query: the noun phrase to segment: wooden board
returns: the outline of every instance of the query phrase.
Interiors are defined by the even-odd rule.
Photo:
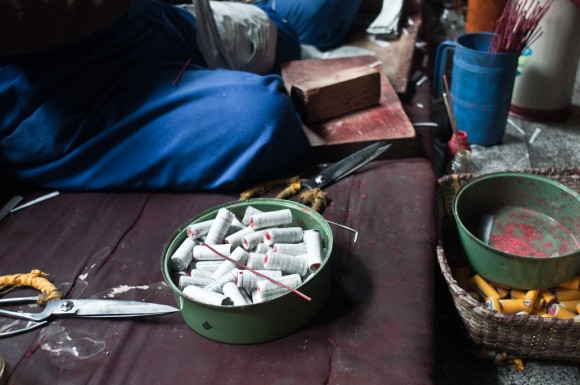
[[[308,124],[325,120],[372,107],[378,105],[380,101],[381,91],[380,85],[381,81],[379,70],[366,66],[349,68],[324,77],[319,77],[295,83],[292,86],[291,95],[293,103],[301,114],[304,122]]]
[[[312,148],[312,157],[318,161],[335,161],[369,144],[379,141],[385,141],[393,144],[391,148],[385,153],[384,158],[398,158],[414,156],[417,152],[416,135],[414,128],[404,111],[398,96],[388,80],[385,74],[381,72],[381,96],[379,105],[324,121],[303,126]],[[286,88],[289,93],[293,84],[320,76],[325,76],[349,68],[372,64],[376,62],[376,58],[372,56],[319,60],[314,59],[289,62],[282,67],[282,74]]]

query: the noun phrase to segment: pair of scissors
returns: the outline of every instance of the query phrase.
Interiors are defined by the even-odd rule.
[[[308,190],[300,196],[301,202],[311,205],[314,210],[319,212],[323,210],[327,203],[326,193],[321,190],[325,187],[336,182],[353,173],[373,160],[385,152],[392,144],[381,141],[372,144],[362,149],[331,165],[312,177],[307,178],[300,176],[287,179],[279,179],[256,186],[240,194],[240,200],[248,199],[264,193],[276,186],[286,183],[289,183],[287,187],[275,197],[281,199],[286,199],[299,193],[305,186]]]
[[[0,277],[0,290],[3,294],[15,288],[28,286],[41,291],[39,295],[30,297],[8,298],[0,298],[0,305],[36,302],[39,305],[46,305],[42,312],[30,313],[0,309],[0,315],[31,321],[23,329],[0,331],[0,338],[25,332],[47,324],[50,317],[57,316],[84,317],[100,318],[111,317],[133,317],[157,315],[171,313],[179,310],[171,306],[135,301],[104,299],[63,299],[62,294],[52,282],[47,278],[48,274],[38,269],[33,269],[30,273],[5,275]]]
[[[113,318],[148,316],[166,314],[178,311],[178,309],[167,305],[136,301],[108,299],[51,299],[46,305],[42,311],[35,313],[19,312],[0,309],[0,315],[31,321],[23,328],[0,333],[0,338],[14,335],[26,332],[41,326],[46,325],[51,317],[61,316],[66,317]],[[0,304],[10,304],[38,302],[38,296],[27,297],[0,299]]]

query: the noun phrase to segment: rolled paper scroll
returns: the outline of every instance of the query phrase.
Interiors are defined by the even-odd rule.
[[[287,225],[292,222],[292,214],[290,209],[283,209],[274,211],[264,212],[259,214],[251,215],[249,223],[249,227],[255,230],[263,229],[271,227]]]
[[[559,319],[567,319],[574,318],[575,314],[567,310],[558,304],[554,303],[555,304],[550,305],[548,309],[548,314]]]
[[[231,282],[235,282],[236,280],[238,269],[235,269],[230,272],[224,275],[217,280],[203,288],[206,290],[213,291],[219,293],[223,293],[223,287],[226,283]]]
[[[212,273],[207,271],[195,269],[192,269],[189,274],[192,277],[207,278],[211,278],[212,274]]]
[[[255,270],[264,270],[264,260],[266,256],[266,253],[262,253],[252,252],[249,255],[246,266],[250,269]]]
[[[546,311],[547,307],[546,301],[542,298],[542,297],[538,296],[532,305],[534,309],[542,311]]]
[[[231,224],[235,216],[232,212],[225,208],[221,208],[218,212],[215,219],[210,228],[206,238],[205,243],[212,245],[220,244],[224,242],[224,239],[227,234]]]
[[[545,307],[542,311],[542,309],[535,308],[537,307],[532,307],[530,314],[540,316],[546,313],[547,315]]]
[[[526,315],[526,316],[530,314],[530,312],[526,311],[522,311],[518,312],[514,315],[520,315],[518,316]]]
[[[303,237],[307,247],[307,255],[308,267],[311,272],[318,270],[322,263],[324,250],[323,248],[322,239],[320,232],[313,230],[305,230]]]
[[[197,245],[193,247],[193,259],[196,261],[203,261],[218,260],[222,261],[223,257],[207,247],[203,245]],[[224,255],[229,256],[231,252],[231,245],[227,244],[221,244],[217,245],[211,245],[214,250]]]
[[[268,280],[261,280],[256,283],[256,291],[259,293],[258,298],[260,302],[262,302],[273,298],[290,291],[288,289]],[[296,288],[301,285],[302,281],[301,277],[297,274],[291,274],[278,278],[277,281],[287,286],[292,288]]]
[[[495,290],[497,291],[500,297],[498,298],[505,298],[509,296],[511,291],[512,290],[504,287],[494,285]]]
[[[200,270],[205,271],[212,273],[222,264],[223,257],[222,260],[210,260],[198,261],[193,264],[193,266],[196,270]]]
[[[252,206],[248,206],[245,211],[243,217],[241,221],[245,226],[249,226],[250,222],[250,218],[254,215],[259,214],[264,212]]]
[[[499,298],[495,297],[488,297],[486,298],[485,299],[485,308],[489,310],[493,310],[496,311],[501,312],[501,305],[499,301]]]
[[[525,295],[524,300],[527,305],[533,305],[535,301],[539,294],[539,289],[537,290],[528,290]]]
[[[527,312],[531,312],[531,304],[528,304],[525,299],[500,299],[499,301],[501,305],[501,312],[509,314],[516,314],[523,311]]]
[[[268,229],[264,231],[264,242],[268,245],[273,245],[276,243],[297,243],[303,241],[303,229],[299,227],[289,227],[285,228],[276,228]]]
[[[303,277],[308,271],[308,262],[305,256],[294,256],[276,252],[268,252],[264,260],[264,265],[265,269],[270,270],[281,270],[285,274],[298,274]]]
[[[250,291],[256,288],[257,282],[265,279],[265,278],[252,272],[248,270],[238,270],[236,277],[236,283],[238,287],[244,288]],[[278,270],[255,270],[259,273],[265,275],[269,277],[277,280],[283,276],[282,272]]]
[[[526,297],[527,292],[526,290],[518,289],[511,289],[510,291],[510,295],[512,299],[525,299]]]
[[[213,219],[205,221],[191,224],[187,226],[187,233],[188,237],[195,239],[198,239],[208,234],[210,228],[214,221]]]
[[[568,289],[564,289],[558,288],[556,291],[555,295],[558,301],[564,301],[569,300],[580,299],[580,290]]]
[[[278,252],[290,255],[294,255],[294,256],[306,254],[307,252],[307,247],[305,242],[298,243],[277,243],[273,245],[272,251]]]
[[[254,304],[262,302],[262,300],[259,292],[255,289],[252,291],[251,292],[251,299]]]
[[[181,270],[173,273],[172,277],[174,282],[179,282],[181,276],[189,276],[189,272],[185,270]]]
[[[195,301],[213,305],[226,305],[232,302],[227,296],[193,285],[189,285],[183,289],[183,293],[189,298]]]
[[[580,289],[580,276],[577,275],[557,285],[557,287],[562,288],[569,289],[573,289],[577,290]]]
[[[259,243],[263,243],[264,237],[263,231],[254,231],[254,232],[247,234],[243,237],[242,246],[247,250],[251,250],[256,247]]]
[[[547,307],[556,301],[556,298],[554,294],[548,289],[541,289],[539,295],[539,296],[545,300],[546,304]]]
[[[558,302],[558,306],[559,305],[567,310],[568,310],[577,314],[577,307],[580,303],[580,300],[567,300],[569,301],[564,301]]]
[[[234,306],[239,306],[248,305],[252,303],[246,296],[244,296],[236,284],[232,282],[229,282],[224,285],[223,290],[223,294],[228,297],[232,300]]]
[[[178,287],[183,290],[187,286],[193,285],[201,287],[205,287],[211,284],[215,281],[210,275],[205,276],[200,274],[195,274],[187,276],[181,276],[179,279]],[[204,272],[197,270],[192,270],[192,272]]]
[[[478,274],[476,274],[471,278],[470,282],[469,282],[473,289],[477,291],[481,296],[483,298],[489,297],[493,297],[500,298],[500,295],[493,286],[492,286],[486,281]]]
[[[230,260],[224,260],[217,270],[212,274],[212,278],[216,280],[218,279],[227,273],[232,271],[237,267],[236,263]],[[240,246],[235,249],[229,256],[229,258],[242,264],[246,264],[249,254],[245,249]]]
[[[254,252],[256,253],[260,253],[265,254],[269,251],[273,249],[272,248],[264,243],[258,243],[254,248]]]
[[[240,230],[225,237],[225,242],[228,244],[232,245],[233,248],[244,245],[243,244],[243,237],[246,235],[254,232],[254,230],[248,227],[245,227]]]
[[[172,266],[176,270],[185,270],[189,265],[192,261],[192,251],[195,245],[195,241],[188,237],[181,244],[175,251],[171,257],[170,261]]]
[[[228,231],[227,235],[230,235],[243,229],[249,226],[244,225],[234,214],[234,218],[233,218]]]
[[[241,295],[245,298],[246,302],[250,304],[253,303],[251,296],[246,288],[240,287],[237,288],[240,290]]]

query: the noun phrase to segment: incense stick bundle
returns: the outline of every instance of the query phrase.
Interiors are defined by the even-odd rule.
[[[490,52],[496,53],[503,52],[514,52],[521,53],[526,46],[528,46],[540,36],[541,32],[538,28],[538,24],[547,11],[554,0],[509,0],[506,4],[501,15],[494,25],[494,30],[495,34],[492,38],[490,46]]]

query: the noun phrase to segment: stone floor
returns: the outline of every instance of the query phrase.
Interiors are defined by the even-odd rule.
[[[464,328],[458,312],[453,303],[447,285],[437,267],[436,303],[437,309],[437,361],[435,377],[438,385],[580,385],[580,365],[568,362],[545,360],[524,360],[525,370],[519,371],[513,364],[506,361],[497,362],[492,359],[480,358],[481,348],[471,341]],[[496,171],[543,168],[580,167],[580,70],[576,79],[570,116],[565,122],[545,124],[522,120],[510,116],[501,144],[489,147],[472,146],[472,158],[479,174]],[[434,0],[427,3],[424,25],[427,31],[424,38],[429,42],[428,46],[436,47],[442,39],[453,39],[463,33],[464,24],[460,17],[448,11],[454,3],[446,0]],[[443,158],[445,148],[450,132],[446,110],[441,100],[434,99],[433,104],[433,119],[439,128],[435,129],[435,165],[438,176],[446,175],[449,165]],[[441,8],[442,4],[448,4],[445,9]]]
[[[544,124],[523,120],[513,117],[509,117],[503,141],[500,145],[489,147],[473,147],[471,156],[481,172],[486,172],[505,169],[539,168],[554,167],[580,167],[580,78],[579,76],[575,86],[575,92],[570,115],[566,122],[558,123]]]
[[[438,362],[436,374],[437,383],[441,385],[469,384],[474,385],[569,385],[580,384],[580,366],[572,363],[543,360],[524,360],[525,370],[521,372],[512,364],[505,361],[497,363],[492,360],[478,357],[480,349],[469,341],[463,330],[458,314],[454,308],[442,277],[440,277],[438,299]],[[500,145],[489,147],[473,146],[472,157],[480,172],[485,173],[495,171],[534,168],[580,167],[580,70],[576,82],[571,113],[569,119],[563,123],[542,124],[510,117],[506,129],[503,141]]]

